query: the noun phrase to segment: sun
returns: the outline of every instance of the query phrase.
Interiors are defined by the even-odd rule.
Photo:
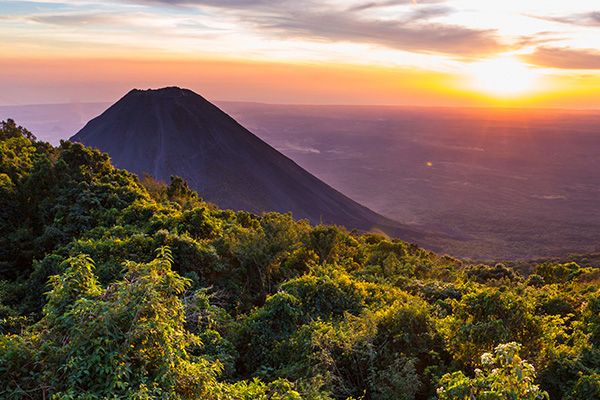
[[[512,57],[507,56],[484,60],[470,64],[467,73],[473,89],[495,96],[502,97],[513,97],[527,94],[534,90],[538,76],[537,72],[518,60]]]

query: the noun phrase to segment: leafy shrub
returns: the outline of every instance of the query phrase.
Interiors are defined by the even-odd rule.
[[[518,279],[519,277],[518,273],[511,268],[506,267],[504,264],[496,264],[492,266],[478,264],[470,267],[466,271],[467,276],[470,280],[481,283],[484,283],[492,281],[506,280],[511,281]]]
[[[518,352],[521,346],[517,343],[512,342],[499,345],[494,349],[494,353],[484,353],[481,357],[482,369],[475,369],[475,377],[469,378],[460,371],[444,375],[440,380],[440,386],[437,392],[439,400],[482,399],[496,400],[507,399],[534,400],[548,399],[548,394],[542,391],[535,383],[535,370],[533,366],[520,358]]]
[[[562,264],[550,263],[545,263],[537,265],[535,269],[535,273],[541,276],[546,283],[564,283],[572,280],[583,272],[581,268],[576,262],[570,262]]]

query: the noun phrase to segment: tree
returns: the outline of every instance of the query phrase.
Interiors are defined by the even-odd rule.
[[[158,249],[157,258],[149,263],[143,264],[127,262],[125,277],[102,290],[93,273],[93,261],[85,255],[66,260],[68,266],[62,275],[52,277],[48,301],[44,309],[44,318],[22,337],[16,336],[5,338],[0,349],[0,381],[9,384],[4,393],[7,398],[22,399],[24,395],[45,398],[52,395],[58,398],[163,398],[192,399],[209,396],[216,383],[216,377],[220,369],[220,362],[211,362],[201,357],[191,357],[187,351],[188,346],[199,344],[198,338],[185,330],[183,304],[179,298],[190,283],[171,270],[172,258],[170,250],[165,247]],[[30,360],[15,356],[29,353]]]
[[[170,183],[166,189],[166,193],[170,201],[176,202],[185,208],[192,206],[197,203],[198,197],[197,193],[190,189],[188,183],[182,178],[178,176],[170,176]]]
[[[544,329],[540,318],[534,314],[534,304],[515,291],[504,288],[496,288],[483,287],[465,295],[459,300],[451,300],[453,312],[445,318],[438,321],[440,331],[445,339],[446,347],[454,359],[467,365],[473,362],[482,352],[499,344],[513,341],[525,343],[526,354],[531,354],[539,351]]]
[[[8,119],[5,121],[0,121],[0,140],[4,140],[10,138],[23,137],[32,141],[36,141],[36,138],[30,131],[23,127],[17,125],[13,119]]]
[[[443,375],[440,381],[440,385],[437,391],[439,400],[537,400],[548,399],[548,394],[540,389],[534,382],[536,376],[534,367],[526,361],[521,359],[518,354],[521,347],[516,341],[504,344],[500,344],[494,349],[494,353],[484,353],[481,357],[481,364],[483,369],[476,369],[474,378],[470,378],[460,371]]]

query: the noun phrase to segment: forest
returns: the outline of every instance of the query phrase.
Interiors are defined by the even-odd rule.
[[[37,140],[33,134],[10,119],[0,123],[0,399],[366,399],[477,399],[554,399],[587,400],[600,398],[600,270],[595,257],[578,256],[576,260],[538,260],[517,265],[476,263],[438,254],[398,239],[326,225],[315,226],[286,214],[223,210],[205,201],[176,175],[167,184],[114,168],[106,154],[65,140],[57,147]]]

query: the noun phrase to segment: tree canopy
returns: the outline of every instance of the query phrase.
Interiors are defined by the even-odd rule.
[[[178,176],[165,183],[114,168],[106,154],[68,141],[56,147],[37,141],[31,133],[10,120],[0,124],[0,398],[13,399],[307,399],[552,399],[587,400],[600,397],[600,269],[571,262],[537,261],[528,275],[509,264],[485,265],[436,254],[409,243],[372,233],[349,232],[337,226],[313,226],[288,214],[223,210],[204,201]]]

